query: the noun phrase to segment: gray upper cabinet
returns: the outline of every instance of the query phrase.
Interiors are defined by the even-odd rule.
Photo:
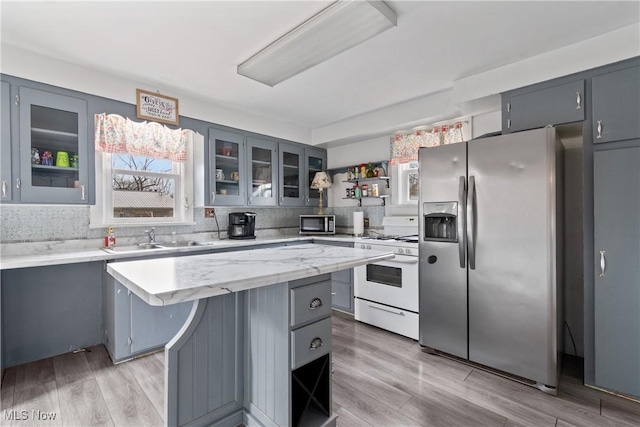
[[[640,302],[640,217],[640,146],[594,152],[594,217],[595,221],[594,258],[595,269],[594,274],[595,289],[594,296],[595,344],[595,385],[604,388],[640,398]]]
[[[246,170],[245,155],[245,135],[218,129],[209,128],[209,153],[209,172],[205,188],[205,205],[242,206],[246,203],[246,183],[248,178]]]
[[[319,190],[315,190],[310,188],[312,182],[316,172],[327,170],[327,154],[325,150],[310,148],[305,148],[305,185],[306,197],[305,206],[318,207],[319,203]],[[323,206],[327,206],[327,196],[325,193],[323,201],[324,201]]]
[[[2,113],[1,118],[1,138],[0,181],[0,202],[12,201],[12,190],[13,184],[11,162],[11,146],[10,115],[11,111],[10,86],[7,82],[1,82],[1,109]]]
[[[88,141],[87,101],[81,99],[24,87],[19,87],[19,155],[21,202],[81,204],[89,204],[89,178],[90,164],[94,160],[89,158]]]
[[[547,125],[557,125],[581,121],[585,120],[584,96],[585,80],[576,81],[529,92],[514,95],[506,97],[506,107],[503,116],[503,131],[508,132],[513,132],[543,127]]]
[[[594,143],[608,142],[640,138],[640,66],[620,70],[597,76],[592,79],[593,109],[593,139]]]
[[[305,165],[304,160],[304,148],[300,145],[280,142],[278,145],[279,165],[279,192],[280,196],[279,203],[280,206],[294,207],[300,207],[305,205],[305,195],[303,179],[303,173]]]
[[[276,186],[278,173],[277,142],[270,140],[262,139],[254,137],[247,137],[247,159],[249,178],[247,182],[248,194],[248,199],[247,204],[250,206],[277,206],[277,188]]]

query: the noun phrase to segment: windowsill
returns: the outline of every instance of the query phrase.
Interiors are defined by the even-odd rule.
[[[192,221],[188,222],[160,222],[150,221],[148,222],[137,222],[133,223],[119,222],[104,223],[94,224],[89,224],[89,229],[95,229],[109,227],[145,227],[147,228],[151,226],[192,226],[198,224]]]

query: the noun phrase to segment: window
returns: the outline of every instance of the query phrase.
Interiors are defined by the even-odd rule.
[[[189,131],[189,136],[183,144],[182,160],[163,158],[142,145],[137,140],[135,146],[124,139],[127,132],[115,128],[122,123],[123,118],[113,119],[111,115],[96,115],[96,205],[91,207],[91,226],[100,227],[111,225],[133,225],[193,223],[193,132]],[[98,116],[103,119],[111,120],[106,127],[112,126],[99,136]],[[139,127],[136,131],[136,138],[140,135]],[[145,124],[135,123],[138,127]],[[99,139],[103,146],[98,146]],[[156,142],[153,148],[159,147]],[[119,143],[116,149],[111,148]]]

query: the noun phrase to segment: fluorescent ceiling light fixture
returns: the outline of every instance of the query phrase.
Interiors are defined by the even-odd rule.
[[[382,1],[356,1],[337,1],[260,51],[237,67],[237,73],[267,85],[273,86],[351,48],[396,25],[397,19],[396,14]]]

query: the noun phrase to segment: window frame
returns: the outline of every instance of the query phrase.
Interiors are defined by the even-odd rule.
[[[107,153],[95,150],[96,180],[95,184],[96,190],[96,204],[90,208],[90,228],[99,228],[107,226],[137,226],[160,225],[195,225],[194,216],[193,159],[193,145],[190,140],[187,144],[187,160],[183,162],[173,162],[172,173],[166,173],[142,170],[124,169],[113,169],[112,164],[112,156],[117,154]],[[113,217],[113,192],[112,181],[114,174],[119,174],[158,177],[175,179],[174,198],[174,217]]]

